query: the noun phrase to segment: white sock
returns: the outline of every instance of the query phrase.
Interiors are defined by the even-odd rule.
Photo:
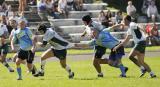
[[[98,75],[103,75],[102,71],[101,73],[98,73]]]
[[[67,65],[65,68],[66,71],[70,74],[71,74],[71,70],[69,66]]]
[[[6,67],[9,69],[7,70],[13,70],[8,64],[7,62],[3,62],[2,64]]]
[[[42,62],[41,60],[41,72],[44,72],[44,70],[46,62],[44,59]]]
[[[8,67],[9,70],[14,70],[10,67]]]
[[[150,75],[154,75],[154,71],[153,73],[151,70]]]
[[[144,70],[145,68],[142,66],[140,66],[140,69]]]

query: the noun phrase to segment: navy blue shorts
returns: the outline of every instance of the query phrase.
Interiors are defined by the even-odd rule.
[[[0,56],[1,54],[1,53],[6,54],[8,53],[8,44],[4,44],[3,46],[0,46]]]
[[[111,48],[111,52],[109,56],[109,59],[115,61],[122,58],[123,55],[125,55],[124,48],[122,45],[121,47],[119,47],[116,51],[112,51],[112,50]]]
[[[18,53],[18,58],[23,59],[21,60],[25,60],[26,58],[27,62],[28,63],[32,63],[34,59],[35,53],[33,53],[30,49],[29,51],[25,51],[21,49],[20,49]]]
[[[139,43],[135,44],[134,48],[133,49],[137,51],[139,51],[139,52],[144,54],[145,52],[146,45],[146,41],[140,41]]]
[[[52,48],[51,48],[54,55],[56,57],[60,60],[62,60],[66,59],[67,51],[66,49],[60,50],[56,50]]]
[[[95,46],[95,52],[94,57],[98,59],[102,58],[102,57],[106,52],[106,48],[101,46]]]

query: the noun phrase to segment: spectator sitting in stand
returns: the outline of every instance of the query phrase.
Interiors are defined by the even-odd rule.
[[[52,11],[53,5],[53,4],[52,0],[47,0],[45,1],[47,14],[50,16]]]
[[[159,45],[160,45],[160,36],[158,30],[158,26],[155,22],[152,24],[147,24],[146,27],[146,32],[148,36],[147,37],[147,44],[150,45],[154,45],[152,46]]]
[[[45,0],[40,0],[37,4],[38,14],[40,17],[42,21],[48,21],[47,15],[48,16],[46,9],[46,7]]]
[[[67,9],[71,11],[72,9],[73,11],[74,0],[66,0],[67,2]]]
[[[160,44],[160,36],[158,31],[158,27],[156,23],[154,23],[150,33],[151,33],[150,40],[151,38],[151,42],[153,46],[159,46]]]
[[[106,13],[106,19],[107,17],[109,21],[110,20],[112,19],[112,14],[110,10],[109,9]]]
[[[118,11],[115,17],[116,17],[116,22],[117,24],[121,23],[121,22],[123,18],[122,11]]]
[[[60,14],[58,10],[58,5],[57,7],[56,3],[52,9],[51,16],[55,18],[53,19],[59,19],[60,18]]]
[[[131,16],[133,20],[136,18],[136,9],[132,3],[132,1],[128,1],[128,5],[126,11],[127,9],[127,15]]]
[[[2,7],[2,12],[6,12],[8,10],[8,6],[6,2],[4,1],[2,4],[1,9]]]
[[[74,3],[74,8],[76,11],[80,11],[84,10],[83,7],[83,0],[75,0]]]
[[[58,11],[65,17],[63,18],[68,18],[68,14],[67,5],[67,1],[65,0],[59,0],[58,5]]]
[[[159,18],[158,17],[158,11],[154,1],[152,1],[148,7],[147,12],[147,14],[148,18],[149,18],[153,21],[157,21],[155,19]]]

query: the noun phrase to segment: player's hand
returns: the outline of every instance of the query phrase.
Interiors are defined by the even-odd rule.
[[[41,42],[37,42],[36,45],[37,46],[38,46],[42,47],[42,43]]]
[[[35,48],[33,48],[31,49],[32,53],[35,53]]]
[[[12,52],[16,52],[16,49],[15,48],[11,48],[11,49]]]
[[[85,35],[83,33],[80,37],[81,39],[85,37]]]
[[[113,49],[113,51],[115,51],[120,47],[117,46],[116,45]]]
[[[75,45],[73,46],[78,47],[78,44],[76,43],[73,44]]]

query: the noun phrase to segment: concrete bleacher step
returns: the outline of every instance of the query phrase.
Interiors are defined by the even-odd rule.
[[[48,26],[49,24],[49,22],[47,21],[42,21],[44,22],[39,21],[33,22],[32,20],[30,23],[29,21],[29,26],[33,27],[37,26],[42,23]]]
[[[83,7],[84,9],[89,10],[100,10],[104,9],[109,5],[105,3],[100,3],[86,4],[84,2]],[[33,11],[37,10],[37,6],[35,5],[29,6],[30,8],[30,10],[35,10]]]
[[[59,30],[60,29],[62,33],[66,34],[75,33],[81,33],[85,30],[85,26],[83,25],[75,25],[77,26],[73,25],[75,26],[59,26]]]
[[[49,19],[51,26],[55,27],[60,26],[68,26],[79,25],[83,25],[83,23],[81,19],[82,18],[76,18],[62,19],[55,19],[51,18],[53,19]],[[95,18],[92,18],[92,19],[97,21],[99,19]]]
[[[24,14],[25,17],[28,17],[39,18],[39,15],[36,13],[31,12],[33,11],[25,11]]]
[[[82,16],[87,15],[89,15],[94,18],[98,17],[99,13],[101,10],[91,10],[87,11],[69,11],[69,15],[68,18],[82,18]],[[118,11],[116,10],[111,10],[111,12],[115,13],[116,12]],[[107,12],[109,10],[104,10],[104,12]]]
[[[82,23],[81,19],[49,19],[51,26],[55,26],[53,27],[60,26],[66,26],[69,25],[67,26],[74,25],[82,25]]]
[[[94,3],[92,4],[83,4],[83,8],[87,10],[100,10],[104,9],[109,5],[105,3]]]

